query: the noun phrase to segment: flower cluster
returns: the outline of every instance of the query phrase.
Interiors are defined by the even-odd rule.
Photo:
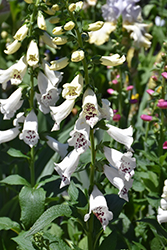
[[[158,208],[158,212],[157,219],[160,224],[166,222],[167,222],[167,180],[165,180],[164,183],[163,192],[161,196],[163,198],[160,201],[160,207]]]

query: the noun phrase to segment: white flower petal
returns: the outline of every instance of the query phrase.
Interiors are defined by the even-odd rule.
[[[10,141],[17,137],[17,136],[20,132],[18,127],[14,127],[16,128],[12,128],[4,131],[0,131],[0,144],[3,143]]]
[[[50,148],[51,148],[55,151],[59,153],[57,154],[61,154],[59,155],[63,158],[67,153],[68,144],[67,143],[65,144],[60,143],[60,142],[53,138],[49,136],[46,136],[47,141],[46,142]]]
[[[81,93],[83,86],[83,78],[81,74],[78,74],[73,80],[71,83],[67,83],[63,85],[63,88],[62,95],[65,99],[70,100],[75,100]]]
[[[31,41],[28,46],[27,55],[26,53],[26,58],[28,65],[32,67],[37,65],[39,61],[39,52],[37,44],[34,40],[31,40]]]

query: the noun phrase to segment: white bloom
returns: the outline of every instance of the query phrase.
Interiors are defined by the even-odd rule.
[[[121,175],[121,176],[125,178],[125,180],[129,181],[130,179],[134,174],[134,170],[136,166],[136,162],[135,158],[132,158],[132,153],[130,152],[124,153],[124,154],[114,149],[112,149],[108,147],[104,147],[104,153],[106,157],[106,158],[112,166],[118,169]]]
[[[91,6],[95,6],[97,2],[97,0],[87,0],[87,3]]]
[[[0,99],[0,110],[2,114],[4,114],[3,120],[8,120],[13,117],[15,113],[22,105],[23,103],[23,99],[22,101],[20,100],[22,95],[22,88],[19,88],[11,94],[7,99]]]
[[[21,41],[26,37],[28,32],[28,28],[26,24],[23,24],[25,25],[21,26],[14,36],[13,38],[19,41]]]
[[[55,71],[50,69],[49,66],[50,66],[48,62],[44,60],[42,60],[42,66],[45,74],[55,88],[62,80],[63,76],[63,72]]]
[[[123,55],[121,58],[119,54],[113,54],[115,55],[107,56],[102,56],[100,59],[102,65],[109,66],[116,66],[122,64],[126,59],[124,55]]]
[[[38,124],[37,117],[34,111],[35,110],[31,110],[31,112],[27,115],[25,119],[23,129],[21,134],[20,132],[19,139],[21,140],[25,140],[23,141],[31,147],[31,148],[37,144],[38,142],[39,137],[38,132]]]
[[[46,32],[43,32],[43,36],[42,34],[41,38],[45,44],[52,48],[57,49],[58,48],[57,45],[53,42],[53,38]]]
[[[70,180],[71,176],[76,169],[78,165],[79,161],[80,154],[74,149],[74,150],[69,153],[63,160],[63,161],[57,164],[58,163],[54,163],[55,165],[55,169],[62,179],[60,187],[61,188],[65,186],[70,184]]]
[[[71,56],[71,61],[74,62],[78,62],[84,59],[84,51],[82,50],[76,50],[78,51],[74,51]]]
[[[123,144],[129,149],[131,149],[131,146],[133,142],[133,136],[132,138],[133,130],[132,126],[129,127],[125,129],[121,129],[109,124],[105,125],[109,128],[106,132],[115,140],[122,144]]]
[[[21,46],[21,42],[17,41],[19,40],[14,40],[11,44],[7,45],[7,46],[6,50],[3,51],[7,54],[12,54],[16,52]]]
[[[167,221],[167,210],[163,210],[163,209],[159,207],[158,210],[157,221],[161,224],[162,223],[166,223]]]
[[[72,81],[71,83],[67,83],[63,85],[62,97],[63,97],[68,100],[74,100],[80,95],[83,88],[83,78],[81,74],[78,74]]]
[[[37,65],[39,61],[39,52],[37,44],[34,40],[31,40],[30,44],[29,42],[27,53],[26,58],[28,65],[32,67],[33,66]]]
[[[110,105],[111,103],[106,99],[101,99],[102,103],[102,107],[98,106],[98,109],[100,113],[100,118],[103,119],[103,118],[107,120],[110,120],[111,117],[113,117],[113,111],[111,107],[110,109]]]
[[[64,26],[64,30],[68,30],[67,31],[71,30],[75,27],[75,23],[72,21],[67,22]]]
[[[63,159],[67,153],[68,144],[67,143],[65,144],[60,143],[60,142],[53,138],[49,136],[46,136],[47,141],[46,142],[50,148],[51,148],[59,154],[60,154],[60,155]]]
[[[53,39],[53,43],[57,45],[63,45],[67,43],[68,39],[68,37],[66,36],[59,36],[61,37],[56,37]]]
[[[108,208],[106,200],[104,196],[98,189],[95,185],[93,189],[93,190],[90,196],[89,213],[84,216],[84,221],[86,222],[89,218],[92,211],[101,223],[103,228],[103,230],[105,230],[107,225],[108,225],[109,221],[113,219],[113,214],[112,212],[108,210]]]
[[[13,125],[17,127],[19,127],[19,123],[23,123],[25,120],[24,112],[19,112],[16,116],[16,117],[13,121]]]
[[[45,20],[43,15],[41,11],[38,11],[37,20],[37,24],[39,29],[46,30],[47,29]]]
[[[156,16],[155,18],[155,22],[156,26],[161,26],[161,27],[165,25],[165,20],[160,17],[161,16]]]
[[[83,110],[80,115],[81,116],[85,117],[87,124],[89,124],[90,127],[93,128],[99,120],[100,113],[99,112],[98,108],[97,99],[95,94],[89,87],[85,92],[83,96],[83,103],[82,108]]]
[[[17,137],[17,136],[20,132],[18,127],[14,127],[16,128],[12,128],[4,131],[0,131],[0,144],[6,142],[10,141]]]
[[[11,84],[13,85],[17,85],[21,83],[26,72],[27,68],[27,64],[25,62],[25,56],[21,57],[19,61],[7,69],[5,70],[1,70],[0,73],[0,83],[2,83],[2,88],[5,89],[8,81],[11,80]]]
[[[39,109],[45,114],[49,113],[50,112],[50,108],[48,107],[55,105],[59,98],[60,90],[53,86],[49,79],[40,71],[39,71],[37,79],[38,83],[38,88],[40,92],[40,94],[36,93],[36,97],[39,105]]]
[[[59,26],[55,27],[52,31],[53,34],[56,35],[62,35],[64,33],[63,26]]]
[[[92,31],[88,33],[89,35],[89,43],[92,44],[101,45],[108,41],[109,40],[109,36],[111,32],[112,32],[116,29],[116,25],[113,23],[109,22],[105,22],[101,29],[100,29],[96,31]]]
[[[127,202],[128,200],[128,190],[132,187],[133,181],[133,179],[131,179],[128,181],[127,181],[123,178],[118,170],[118,169],[115,168],[111,166],[110,167],[106,165],[103,166],[104,170],[104,173],[108,179],[115,187],[119,189],[119,194],[118,192],[119,197],[125,199]]]
[[[70,133],[71,138],[69,140],[68,138],[68,143],[70,146],[74,146],[77,152],[81,154],[85,152],[90,145],[91,145],[89,139],[90,128],[88,124],[86,122],[85,118],[79,118],[76,122],[74,128]]]
[[[49,68],[52,70],[59,70],[66,67],[69,63],[68,58],[67,57],[63,57],[63,58],[57,60],[51,61],[51,66]]]
[[[75,100],[65,100],[62,104],[56,107],[52,107],[52,106],[50,107],[51,111],[51,113],[52,117],[55,122],[54,127],[53,125],[52,131],[57,130],[61,129],[60,128],[60,124],[62,120],[63,120],[70,114],[75,103]]]
[[[97,21],[97,22],[89,24],[88,26],[88,30],[91,31],[96,31],[102,28],[104,24],[104,22],[102,21]]]

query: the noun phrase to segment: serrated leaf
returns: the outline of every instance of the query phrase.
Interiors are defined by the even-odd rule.
[[[49,225],[52,221],[61,216],[65,216],[70,217],[71,213],[71,210],[69,206],[64,204],[62,205],[57,205],[53,206],[45,211],[34,224],[31,228],[27,235],[28,236],[36,233],[43,229],[45,226]]]
[[[20,233],[20,225],[16,222],[11,220],[10,218],[6,217],[0,217],[0,230],[10,230],[10,229],[18,233],[19,231]]]
[[[30,157],[27,157],[29,156],[23,154],[20,150],[17,150],[13,148],[11,148],[6,152],[11,156],[17,158],[23,158],[30,159]]]
[[[33,224],[41,215],[44,211],[45,207],[45,196],[46,192],[41,188],[40,189],[36,189],[29,187],[24,186],[21,190],[21,191],[19,195],[19,201],[21,209],[21,218],[20,218],[25,228],[28,228],[33,225]]]
[[[27,180],[20,176],[16,174],[17,175],[11,175],[0,181],[0,183],[11,185],[19,185],[30,186],[30,184]]]

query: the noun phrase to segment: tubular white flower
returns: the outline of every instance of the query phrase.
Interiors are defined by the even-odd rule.
[[[68,37],[66,36],[59,36],[61,37],[56,37],[53,39],[53,43],[57,45],[63,45],[67,43],[68,39]]]
[[[77,152],[81,154],[85,152],[91,144],[89,140],[90,127],[89,126],[86,122],[85,118],[79,118],[76,122],[74,128],[74,130],[70,132],[71,139],[68,139],[68,143],[70,146],[74,146],[74,147],[77,151]]]
[[[0,144],[3,143],[10,141],[17,137],[20,132],[18,127],[14,127],[16,128],[12,128],[4,131],[0,131]]]
[[[68,30],[67,31],[71,30],[75,27],[75,23],[72,21],[67,22],[64,26],[64,30]]]
[[[158,210],[157,220],[160,224],[163,223],[167,222],[167,210],[163,210],[163,209],[159,207]]]
[[[52,70],[48,67],[50,66],[48,62],[43,59],[42,62],[42,66],[45,74],[55,88],[62,80],[63,76],[64,73],[63,72],[55,71]]]
[[[64,158],[68,151],[67,152],[68,145],[67,143],[65,144],[60,143],[60,142],[53,138],[49,136],[46,136],[47,141],[46,142],[50,148],[51,148],[55,151],[63,158]]]
[[[73,174],[77,167],[78,166],[80,154],[74,149],[74,150],[69,153],[63,160],[63,161],[57,164],[58,163],[54,163],[55,165],[55,169],[62,179],[60,187],[61,188],[65,186],[70,184],[70,179],[72,174]]]
[[[19,112],[16,116],[16,117],[13,121],[13,125],[17,127],[19,127],[19,123],[23,123],[25,120],[24,112]]]
[[[53,41],[53,39],[47,32],[43,32],[43,36],[42,34],[41,38],[45,44],[46,44],[50,47],[55,49],[59,48],[57,46]]]
[[[40,71],[39,71],[37,79],[38,83],[38,88],[40,92],[40,94],[36,93],[36,97],[38,102],[39,108],[44,114],[46,114],[50,112],[50,108],[48,107],[55,105],[59,98],[60,90],[53,86],[49,79]]]
[[[102,103],[102,107],[98,106],[98,109],[100,113],[100,118],[103,119],[103,118],[107,120],[110,120],[111,117],[112,119],[113,115],[113,111],[111,107],[110,109],[110,105],[111,103],[106,99],[101,99]]]
[[[59,130],[60,128],[60,124],[62,120],[63,120],[70,114],[75,103],[75,100],[65,100],[62,104],[56,107],[52,107],[52,106],[50,107],[51,111],[51,113],[52,117],[55,122],[54,127],[53,125],[52,131]]]
[[[104,169],[104,173],[108,179],[115,187],[119,189],[119,194],[118,192],[119,197],[125,199],[127,202],[128,200],[128,190],[132,187],[133,179],[131,179],[128,181],[127,181],[123,178],[122,177],[120,174],[120,173],[117,168],[106,166],[108,165],[104,165],[103,167]]]
[[[76,50],[78,51],[74,51],[71,56],[71,61],[74,62],[78,62],[84,59],[84,51],[82,50]]]
[[[11,84],[13,85],[17,85],[21,83],[26,72],[27,68],[27,63],[25,61],[25,56],[21,57],[19,61],[7,69],[5,70],[1,70],[0,73],[0,83],[2,83],[2,88],[5,89],[8,81],[11,80]]]
[[[80,95],[83,88],[83,78],[81,74],[78,74],[72,81],[71,83],[67,83],[63,85],[62,97],[63,97],[68,100],[74,100]]]
[[[31,111],[27,116],[25,119],[23,128],[22,132],[19,136],[19,139],[22,140],[32,148],[34,146],[38,143],[39,136],[38,133],[38,124],[37,117],[34,111],[35,110],[31,110]]]
[[[88,26],[88,30],[91,31],[96,31],[102,28],[104,24],[104,22],[102,21],[97,21],[97,22],[89,24]]]
[[[104,154],[106,158],[113,167],[117,168],[121,176],[125,178],[125,180],[129,181],[130,179],[134,174],[134,170],[136,166],[136,162],[135,158],[132,158],[132,153],[130,152],[122,153],[114,149],[104,146]]]
[[[108,225],[109,221],[113,219],[113,214],[112,212],[108,210],[108,208],[106,200],[104,196],[98,189],[95,185],[93,189],[93,190],[90,196],[89,209],[89,213],[84,216],[84,221],[86,222],[90,217],[91,212],[93,212],[97,218],[101,223],[103,228],[103,230],[105,230],[107,225]]]
[[[65,32],[64,31],[62,26],[58,26],[56,27],[52,30],[52,33],[55,35],[61,35]]]
[[[100,118],[99,119],[100,114],[98,108],[97,99],[95,94],[89,87],[85,92],[83,96],[83,103],[82,107],[83,111],[79,115],[85,117],[87,125],[88,123],[90,127],[93,128],[99,120]]]
[[[8,120],[13,117],[15,113],[22,105],[23,103],[23,99],[22,101],[20,100],[22,95],[22,88],[19,88],[11,94],[7,99],[0,99],[0,110],[2,114],[4,114],[3,120]]]
[[[111,32],[113,32],[116,28],[116,24],[109,22],[105,22],[101,29],[100,29],[96,31],[94,31],[88,32],[89,36],[89,43],[91,44],[95,44],[99,46],[103,44],[109,40],[109,36]]]
[[[47,29],[45,20],[43,15],[41,11],[38,11],[37,20],[37,24],[39,29],[46,30]]]
[[[95,6],[97,2],[97,0],[87,0],[87,3],[91,6]]]
[[[19,41],[21,41],[26,37],[28,32],[28,28],[26,24],[23,24],[25,25],[21,26],[14,36],[13,38]]]
[[[28,46],[27,55],[26,53],[26,58],[28,65],[32,67],[33,66],[37,65],[39,61],[39,52],[37,44],[34,40],[31,40],[31,41]]]
[[[126,59],[124,55],[123,55],[121,58],[119,54],[113,54],[115,55],[107,56],[102,56],[100,59],[102,65],[109,66],[116,66],[122,64]]]
[[[6,50],[3,51],[7,54],[12,54],[16,52],[21,46],[21,42],[17,41],[19,40],[14,40],[11,44],[7,45],[7,46]]]
[[[51,66],[49,68],[52,70],[59,70],[66,67],[69,63],[69,61],[67,57],[63,57],[63,58],[57,60],[51,61]]]
[[[133,144],[133,140],[132,133],[133,135],[133,130],[132,126],[131,126],[126,129],[121,129],[109,124],[106,124],[106,125],[109,129],[106,131],[112,138],[120,143],[125,145],[128,149],[132,150],[131,148],[132,142]]]

